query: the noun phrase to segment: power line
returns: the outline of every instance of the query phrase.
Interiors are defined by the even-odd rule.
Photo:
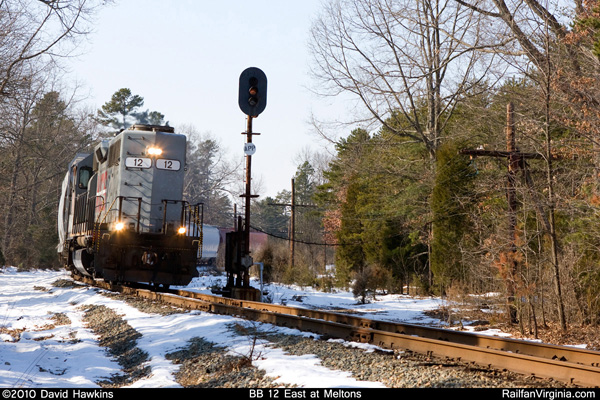
[[[259,228],[257,228],[253,226],[251,226],[252,229],[258,232],[266,234],[266,235],[274,238],[291,242],[310,245],[327,246],[337,247],[338,246],[342,246],[345,244],[331,243],[327,243],[311,242],[288,237],[284,237],[273,234]]]

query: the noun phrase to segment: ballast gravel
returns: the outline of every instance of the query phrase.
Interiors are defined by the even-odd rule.
[[[255,333],[243,327],[243,323],[231,325],[231,330],[244,335],[253,335],[269,342],[269,346],[280,348],[292,355],[315,354],[321,361],[322,366],[335,370],[351,372],[354,378],[360,381],[380,382],[390,388],[558,388],[573,387],[557,381],[535,378],[504,371],[492,370],[467,363],[436,358],[410,352],[373,351],[355,347],[343,341],[292,335]],[[219,347],[201,338],[192,338],[183,348],[166,356],[174,363],[180,365],[176,378],[177,382],[184,387],[195,388],[257,388],[294,387],[267,377],[264,371],[253,366],[251,356],[233,356],[224,348]],[[90,307],[86,310],[86,323],[100,338],[100,343],[123,365],[123,374],[98,383],[105,387],[116,387],[125,386],[150,373],[144,366],[146,354],[136,347],[136,340],[140,336],[117,315],[104,308]],[[135,306],[145,312],[171,313],[185,311],[146,301],[134,301]],[[125,301],[132,300],[131,296],[111,295]]]
[[[271,338],[273,344],[294,355],[313,354],[320,358],[322,366],[335,370],[350,371],[355,379],[365,381],[380,382],[390,388],[485,388],[566,387],[563,383],[529,378],[517,374],[481,368],[471,364],[449,360],[445,360],[411,352],[396,352],[380,350],[373,351],[354,347],[349,343],[337,340],[328,340],[312,339],[298,336],[278,335]]]

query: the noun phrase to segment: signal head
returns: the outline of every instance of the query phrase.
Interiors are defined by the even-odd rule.
[[[265,109],[267,101],[267,78],[263,71],[254,67],[250,67],[243,71],[239,80],[239,94],[238,103],[242,111],[249,116],[256,117]]]

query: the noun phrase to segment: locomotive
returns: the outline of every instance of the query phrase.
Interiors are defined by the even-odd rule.
[[[134,125],[109,139],[102,140],[90,154],[78,154],[70,163],[63,182],[58,213],[59,255],[64,265],[75,274],[102,279],[109,282],[145,282],[157,287],[168,287],[172,285],[187,285],[198,273],[197,266],[203,261],[216,258],[221,236],[217,228],[203,223],[203,204],[191,204],[183,199],[183,191],[187,141],[184,135],[176,134],[171,126]]]

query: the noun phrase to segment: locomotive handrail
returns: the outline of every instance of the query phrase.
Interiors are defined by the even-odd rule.
[[[80,193],[75,199],[75,201],[73,213],[72,234],[78,234],[82,233],[85,229],[86,223],[86,219],[87,197],[87,193]]]
[[[111,211],[112,207],[117,199],[116,197],[111,204],[106,211],[106,212],[100,223],[100,218],[102,214],[102,210],[99,211],[98,217],[95,223],[95,226],[96,234],[92,236],[92,241],[93,239],[92,246],[92,247],[96,247],[96,251],[99,251],[100,245],[101,240],[96,240],[99,235],[101,226],[107,218],[109,211]],[[104,205],[107,204],[105,200]],[[93,242],[96,241],[95,245]]]
[[[83,193],[78,195],[75,202],[75,206],[73,215],[74,217],[73,225],[71,233],[74,234],[87,234],[85,235],[93,234],[94,214],[94,209],[98,207],[95,203],[97,198],[101,198],[104,200],[103,196],[99,195],[88,197],[87,193]]]
[[[95,226],[94,221],[95,210],[100,207],[104,207],[106,201],[103,195],[93,195],[95,196],[88,197],[86,214],[87,216],[87,225],[86,229],[88,233],[92,231],[92,237]],[[97,203],[98,198],[102,200],[102,204],[99,206]]]
[[[162,199],[163,209],[163,213],[162,230],[163,234],[167,235],[167,207],[169,203],[177,204],[181,203],[180,226],[185,228],[189,236],[202,238],[203,212],[203,203],[199,203],[191,205],[188,201],[182,200],[176,200]]]
[[[167,208],[169,203],[173,203],[176,204],[180,202],[182,203],[182,213],[181,211],[182,216],[181,217],[183,223],[183,209],[185,201],[181,200],[172,200],[164,199],[162,200],[163,206],[163,210],[162,231],[165,236],[167,233]]]
[[[101,218],[102,214],[102,212],[101,210],[97,217],[96,224],[102,225],[100,224],[104,223],[110,211],[114,211],[113,208],[112,208],[117,199],[116,197],[111,204],[106,210],[106,212],[103,217],[101,222],[99,222]]]
[[[199,223],[196,223],[196,227],[200,227],[199,241],[198,246],[198,256],[200,260],[202,258],[203,242],[203,228],[204,224],[203,219],[203,208],[204,204],[203,203],[199,203],[195,205],[196,209],[196,219],[199,212],[199,208],[201,208],[200,216],[200,220]]]
[[[122,221],[122,208],[123,202],[124,200],[129,201],[137,200],[138,202],[137,215],[137,221],[136,232],[140,234],[140,229],[141,209],[142,199],[143,198],[139,197],[118,196],[117,199],[119,199],[118,218],[118,222]]]

